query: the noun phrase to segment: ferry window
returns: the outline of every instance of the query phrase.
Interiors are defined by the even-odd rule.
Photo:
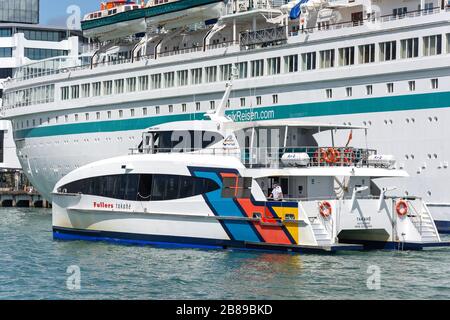
[[[410,91],[415,91],[416,89],[416,82],[414,81],[410,81],[408,82],[409,90]]]
[[[140,201],[149,201],[151,200],[152,190],[153,179],[153,175],[147,174],[142,174],[139,180],[139,186],[137,196],[137,200]]]
[[[238,71],[238,78],[240,79],[244,79],[248,77],[248,62],[240,62],[235,65]]]
[[[371,85],[367,85],[366,88],[366,94],[368,95],[372,95],[373,93],[373,86]]]
[[[227,64],[225,65],[221,65],[220,68],[220,80],[223,81],[229,81],[227,80],[231,79],[232,71],[232,64]]]
[[[362,64],[371,63],[375,62],[375,44],[366,44],[368,45],[363,45],[359,46],[359,62]]]
[[[165,88],[169,88],[174,87],[175,83],[175,73],[173,72],[166,72],[168,73],[164,73],[164,86]]]
[[[434,35],[432,36],[427,36],[423,38],[423,51],[424,56],[428,56],[439,55],[442,53],[442,35]]]
[[[391,41],[387,42],[384,42],[380,43],[380,60],[381,62],[388,61],[396,60],[397,54],[397,42],[395,41]]]
[[[316,69],[316,52],[308,52],[310,53],[306,53],[302,54],[302,70],[306,71],[308,70],[312,70]]]
[[[345,48],[340,48],[339,51],[339,66],[345,66],[354,65],[355,63],[355,48],[353,47],[347,47]]]
[[[260,59],[261,60],[255,60],[251,61],[251,76],[254,77],[259,77],[264,76],[264,60]]]
[[[232,177],[227,177],[223,179],[222,197],[227,198],[251,198],[251,192],[252,178]]]
[[[281,58],[279,57],[274,57],[276,58],[271,58],[267,59],[268,67],[268,75],[273,75],[280,74],[281,70]]]
[[[149,86],[149,77],[147,76],[141,76],[137,79],[139,79],[139,91],[144,91],[148,90]]]
[[[122,79],[116,79],[114,85],[115,83],[115,94],[120,94],[124,93],[124,80]]]
[[[127,92],[135,92],[136,90],[136,78],[132,77],[134,78],[127,78]]]
[[[177,72],[178,82],[177,81],[178,86],[187,86],[188,84],[188,70],[182,70]]]
[[[439,85],[438,79],[431,79],[431,88],[434,89],[438,89]]]
[[[331,50],[326,50],[320,51],[320,68],[331,68],[335,66],[335,50],[333,49],[329,49]]]
[[[206,76],[206,82],[209,83],[216,82],[217,80],[217,66],[213,66],[211,67],[207,67],[205,68]]]
[[[410,58],[414,58],[419,56],[419,38],[409,38],[411,39],[407,39],[401,40],[401,58],[403,59]]]
[[[298,55],[290,55],[284,57],[285,65],[285,72],[288,73],[297,72],[298,70]]]

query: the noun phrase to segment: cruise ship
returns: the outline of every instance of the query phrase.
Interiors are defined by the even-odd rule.
[[[215,0],[155,0],[146,2],[116,1],[104,4],[98,12],[86,15],[82,24],[83,34],[91,40],[83,55],[51,58],[18,68],[12,78],[4,84],[2,116],[12,121],[14,137],[20,162],[33,185],[49,199],[57,181],[70,172],[88,163],[124,154],[142,143],[143,129],[169,122],[201,119],[205,113],[219,105],[225,83],[236,68],[238,76],[227,105],[227,115],[238,122],[289,119],[367,127],[367,140],[371,147],[395,155],[397,168],[409,172],[411,179],[395,181],[397,195],[420,195],[430,208],[437,225],[441,231],[450,231],[450,193],[446,185],[450,178],[450,132],[446,129],[450,114],[450,9],[448,1],[438,0],[298,0],[294,1],[238,0],[221,1]],[[392,187],[392,183],[380,181],[378,187]]]

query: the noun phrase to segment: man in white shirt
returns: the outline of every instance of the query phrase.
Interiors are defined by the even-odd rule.
[[[281,186],[277,184],[275,184],[271,194],[274,201],[282,201],[283,199],[283,192]]]

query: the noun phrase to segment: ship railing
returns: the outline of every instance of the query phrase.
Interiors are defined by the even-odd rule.
[[[379,16],[372,16],[364,19],[352,21],[341,22],[332,24],[320,25],[315,27],[307,28],[303,28],[297,31],[290,32],[290,36],[295,36],[304,33],[310,33],[323,31],[338,30],[366,25],[374,24],[400,20],[436,14],[438,14],[444,11],[448,12],[450,9],[448,5],[444,10],[439,7],[429,8],[394,15],[394,14]]]
[[[248,168],[272,168],[317,167],[387,167],[383,164],[374,164],[369,162],[369,156],[378,154],[376,150],[359,148],[345,147],[316,147],[297,147],[275,148],[238,148],[234,147],[212,148],[135,148],[130,150],[130,155],[143,154],[165,154],[174,153],[195,154],[219,156],[231,156],[239,159]]]

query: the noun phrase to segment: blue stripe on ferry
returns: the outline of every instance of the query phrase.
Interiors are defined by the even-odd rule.
[[[360,99],[310,103],[264,107],[260,107],[256,109],[250,109],[228,110],[227,115],[234,117],[235,121],[268,120],[309,117],[383,112],[415,110],[422,109],[445,108],[450,107],[450,92],[439,92],[433,93]],[[193,114],[184,114],[178,115],[156,116],[146,118],[90,122],[60,125],[46,126],[34,128],[14,131],[15,139],[32,138],[52,136],[90,133],[101,132],[112,132],[136,130],[143,130],[152,126],[168,122],[203,119],[203,113],[197,113]],[[269,113],[270,117],[264,118],[260,116],[264,112]]]
[[[221,180],[217,173],[213,172],[203,172],[195,171],[194,173],[196,177],[211,179],[217,183],[220,187],[220,189],[206,194],[205,196],[209,203],[211,208],[217,216],[244,217],[241,211],[232,198],[222,198],[222,189],[223,185]],[[251,224],[247,221],[222,221],[223,224],[231,236],[233,240],[242,241],[261,242],[261,239]]]

